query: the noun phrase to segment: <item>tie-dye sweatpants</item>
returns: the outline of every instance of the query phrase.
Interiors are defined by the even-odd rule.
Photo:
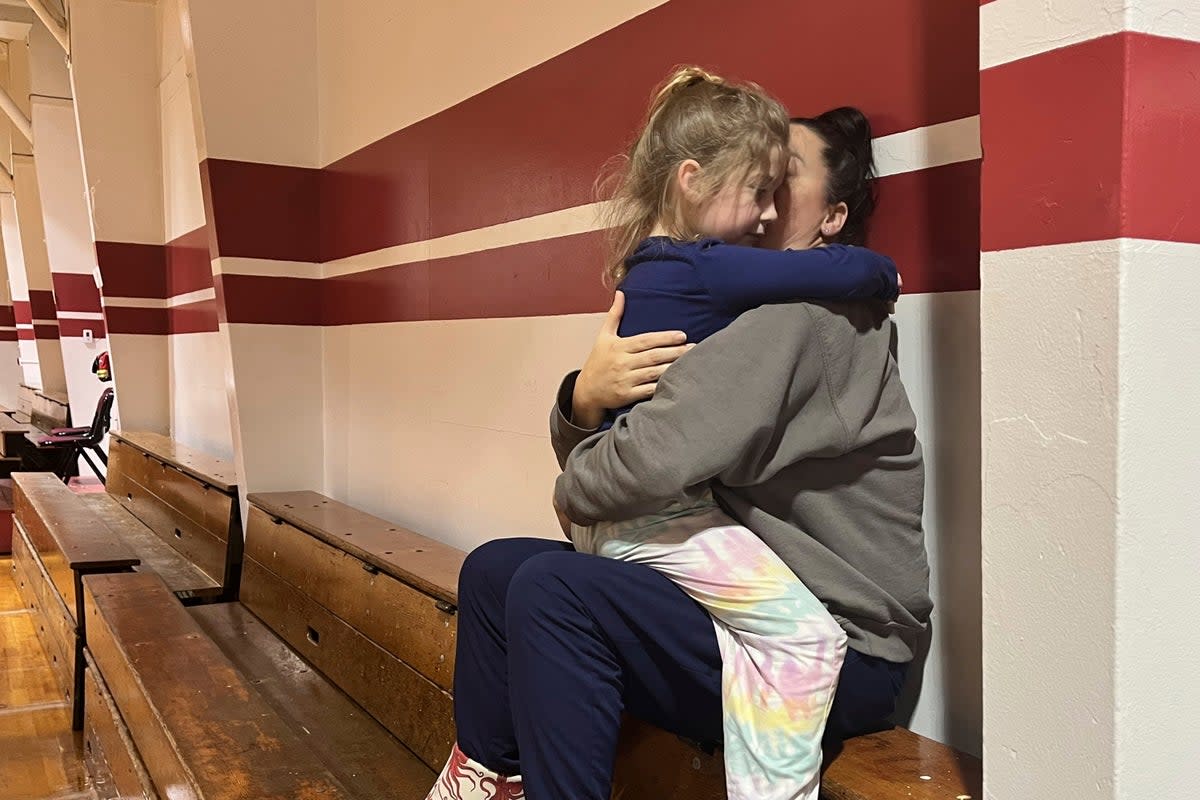
[[[660,514],[618,523],[573,528],[571,538],[577,550],[647,565],[668,576],[713,616],[722,659],[724,753],[729,800],[817,800],[822,737],[846,649],[846,634],[825,608],[781,559],[747,528],[737,525],[708,498],[688,508],[676,506]]]

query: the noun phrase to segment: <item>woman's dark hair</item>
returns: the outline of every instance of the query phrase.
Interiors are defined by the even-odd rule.
[[[859,109],[852,107],[841,107],[826,112],[814,118],[792,118],[790,123],[804,126],[819,136],[824,143],[823,158],[828,171],[827,202],[833,204],[844,202],[848,209],[847,220],[834,241],[845,244],[860,245],[866,244],[868,224],[876,205],[875,189],[873,180],[875,176],[870,122]]]

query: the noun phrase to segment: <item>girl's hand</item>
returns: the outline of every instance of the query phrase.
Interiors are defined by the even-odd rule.
[[[607,409],[616,409],[650,398],[654,393],[658,379],[673,362],[694,345],[686,345],[686,335],[680,331],[653,332],[625,338],[617,335],[624,308],[624,294],[618,290],[587,359],[576,381],[572,402],[572,422],[583,429],[599,428]]]

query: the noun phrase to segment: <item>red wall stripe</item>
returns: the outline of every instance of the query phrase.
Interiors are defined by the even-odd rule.
[[[203,226],[178,237],[164,245],[111,242],[96,242],[96,250],[106,297],[131,297],[155,299],[165,299],[213,287],[207,225]]]
[[[109,306],[105,310],[106,319],[109,332],[113,334],[129,334],[166,335],[171,332],[168,311],[167,309],[140,308]]]
[[[57,324],[35,324],[33,331],[37,340],[46,340],[51,339],[56,340],[60,338],[59,328]]]
[[[207,226],[203,226],[174,239],[165,246],[165,258],[167,297],[173,297],[213,287],[213,280]]]
[[[6,341],[13,342],[18,341],[18,331],[14,330],[0,330],[0,341]]]
[[[212,251],[221,255],[296,261],[319,261],[320,171],[315,169],[215,159],[206,159],[201,165],[201,178],[207,217],[216,236]]]
[[[488,318],[554,315],[603,311],[611,297],[598,278],[605,248],[601,231],[537,241],[431,261],[422,261],[321,280],[227,274],[218,276],[229,322],[307,325],[339,325],[441,319]],[[886,177],[879,182],[881,213],[871,233],[872,246],[893,256],[901,268],[908,293],[972,290],[979,288],[979,160]]]
[[[13,308],[15,324],[31,324],[33,319],[30,301],[13,300]]]
[[[1200,189],[1198,185],[1197,150],[1200,146],[1200,42],[1132,34],[1125,37],[1128,61],[1122,190],[1125,218],[1124,235],[1155,240],[1200,243]]]
[[[104,338],[106,334],[106,328],[103,320],[86,320],[66,318],[59,320],[58,326],[61,336],[65,338],[71,337],[82,338],[84,330],[91,330],[96,339]]]
[[[34,330],[27,328],[21,328],[16,331],[19,340],[28,341],[34,341],[36,338]]]
[[[32,315],[32,319],[44,319],[48,320],[56,318],[56,308],[53,290],[29,289],[30,301],[30,307]]]
[[[0,305],[0,327],[10,327],[15,326],[16,320],[13,306],[9,305]]]
[[[169,297],[168,291],[165,248],[161,245],[103,241],[97,241],[96,252],[103,282],[103,292],[105,297],[129,297],[163,299]]]
[[[811,7],[788,0],[746,0],[738,15],[767,22],[751,35],[730,36],[727,27],[713,22],[729,15],[725,0],[694,0],[665,4],[455,106],[375,142],[321,170],[208,159],[201,167],[207,210],[217,232],[216,254],[315,263],[593,202],[595,177],[607,159],[624,149],[643,114],[652,87],[678,62],[698,61],[727,74],[759,80],[797,112],[815,112],[847,102],[861,106],[880,135],[978,114],[978,12],[958,0],[862,0],[839,7],[836,25],[815,26]]]
[[[96,286],[94,276],[90,274],[66,273],[53,273],[52,277],[54,285],[54,298],[59,311],[88,312],[92,313],[101,311],[99,290]]]
[[[982,185],[982,249],[989,251],[1062,243],[1132,237],[1200,243],[1200,201],[1190,166],[1200,134],[1200,43],[1123,32],[1038,55],[982,71],[982,139],[986,156]]]
[[[219,330],[215,300],[211,299],[174,307],[168,310],[169,326],[169,333],[174,334],[213,332]]]

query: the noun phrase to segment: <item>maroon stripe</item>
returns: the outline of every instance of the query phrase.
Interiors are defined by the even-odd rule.
[[[215,300],[210,299],[173,307],[168,310],[169,324],[169,333],[174,334],[213,332],[219,330],[216,304]]]
[[[981,117],[985,164],[982,186],[983,250],[991,251],[1060,243],[1131,237],[1200,243],[1200,198],[1189,165],[1200,140],[1200,110],[1195,103],[1200,89],[1200,43],[1123,32],[985,70],[980,76],[985,104]]]
[[[15,330],[0,330],[0,341],[18,341],[18,332]]]
[[[319,261],[320,170],[286,166],[212,159],[207,159],[200,166],[207,217],[216,233],[216,246],[212,252],[219,255],[297,261]]]
[[[52,277],[54,285],[54,298],[59,311],[88,312],[97,312],[101,311],[99,290],[96,286],[94,276],[90,274],[66,273],[53,273]]]
[[[32,315],[32,319],[55,319],[56,315],[56,308],[53,290],[34,289],[30,289],[30,307]]]
[[[878,182],[879,213],[872,219],[869,246],[892,257],[902,272],[905,294],[976,290],[980,285],[980,161],[976,160],[885,177]]]
[[[173,297],[204,289],[212,288],[213,284],[207,226],[203,226],[176,238],[165,246],[167,297]]]
[[[168,309],[139,308],[115,306],[106,306],[105,313],[109,332],[115,334],[134,334],[165,335],[170,333]]]
[[[791,0],[748,0],[738,8],[741,18],[768,21],[751,36],[730,36],[727,26],[712,23],[730,13],[725,0],[665,4],[444,111],[375,142],[321,170],[208,159],[201,167],[209,220],[215,223],[219,254],[316,263],[592,202],[594,181],[603,163],[626,146],[644,112],[651,88],[678,62],[699,62],[725,73],[759,80],[797,112],[810,113],[851,102],[869,113],[878,136],[978,114],[978,12],[959,0],[865,0],[841,5],[815,36],[811,8]]]
[[[1200,190],[1197,186],[1195,161],[1200,142],[1200,42],[1129,34],[1127,38],[1127,91],[1125,103],[1123,188],[1124,223],[1123,236],[1200,244]]]
[[[10,327],[15,326],[16,322],[13,305],[0,305],[0,327]]]
[[[36,339],[43,340],[56,340],[60,338],[59,328],[57,324],[36,324],[34,327],[34,332]]]
[[[96,252],[103,282],[103,292],[105,297],[128,297],[164,299],[169,296],[168,292],[165,248],[161,245],[114,242],[96,242]]]
[[[36,340],[35,334],[33,329],[23,328],[17,329],[18,340],[31,341]]]
[[[339,325],[420,320],[553,315],[600,311],[607,307],[610,295],[601,287],[598,276],[603,254],[603,233],[591,233],[526,243],[437,260],[404,264],[321,280],[225,274],[219,277],[219,289],[231,322],[309,325]],[[909,294],[979,289],[979,160],[881,178],[879,188],[881,214],[871,233],[871,246],[896,258],[904,276],[906,290]]]
[[[237,323],[244,322],[289,325],[321,325],[322,292],[330,292],[329,280],[283,278],[230,274],[216,275],[216,291],[227,322]]]
[[[29,301],[15,300],[13,302],[14,324],[31,324],[33,319],[32,312]]]
[[[84,330],[91,330],[93,335],[96,339],[105,338],[106,334],[105,324],[103,320],[87,320],[66,318],[59,320],[59,329],[61,336],[65,338],[69,337],[82,338]]]

